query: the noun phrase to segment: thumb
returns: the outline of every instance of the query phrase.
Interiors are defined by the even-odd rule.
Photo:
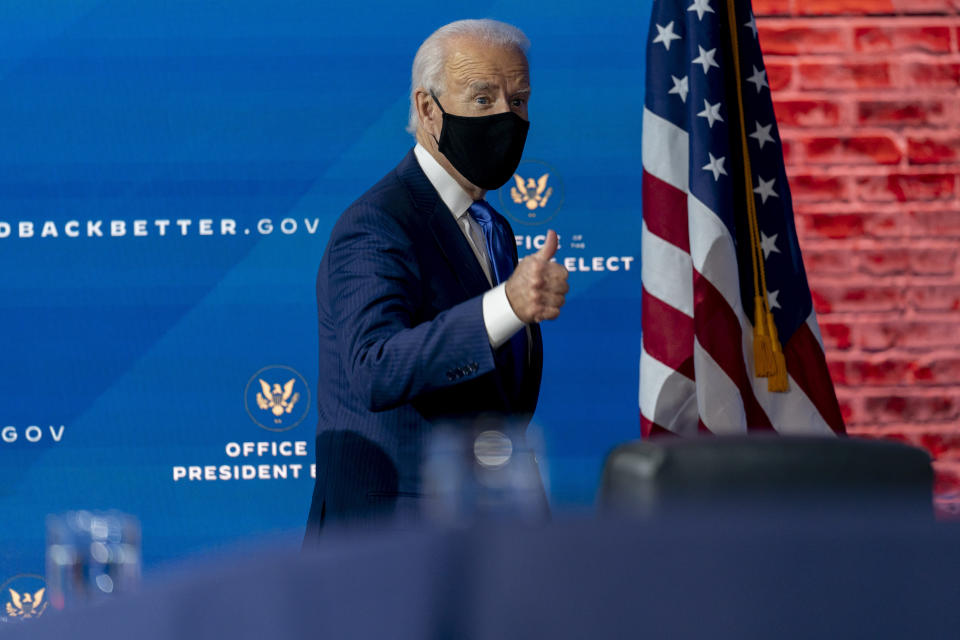
[[[558,247],[558,236],[554,230],[550,229],[548,231],[546,240],[543,246],[539,249],[535,255],[539,258],[548,261],[554,257]]]

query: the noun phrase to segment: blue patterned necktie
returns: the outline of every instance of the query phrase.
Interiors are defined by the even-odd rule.
[[[474,201],[467,211],[482,229],[487,253],[492,268],[494,285],[498,285],[506,281],[514,271],[513,254],[516,239],[508,232],[508,227],[504,219],[484,200]],[[512,356],[515,388],[519,388],[522,382],[527,360],[527,338],[525,329],[521,329],[512,336],[509,342]]]

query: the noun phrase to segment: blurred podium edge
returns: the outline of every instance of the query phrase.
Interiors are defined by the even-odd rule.
[[[782,436],[768,434],[735,436],[703,436],[687,439],[664,437],[627,442],[614,448],[607,456],[598,495],[600,512],[641,518],[681,512],[686,514],[730,509],[802,514],[821,513],[852,516],[885,514],[898,517],[933,518],[933,471],[929,454],[924,450],[897,442],[838,437]]]

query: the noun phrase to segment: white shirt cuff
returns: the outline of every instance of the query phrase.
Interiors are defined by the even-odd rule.
[[[495,349],[507,342],[518,330],[522,329],[525,325],[514,312],[507,298],[504,282],[496,287],[488,291],[483,295],[482,304],[483,318],[491,346]]]

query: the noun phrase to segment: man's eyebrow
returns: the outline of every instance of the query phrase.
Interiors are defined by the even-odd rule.
[[[486,91],[497,88],[497,84],[486,81],[475,81],[469,85],[469,89],[474,92],[479,91]]]
[[[474,93],[495,90],[499,88],[498,84],[487,81],[477,81],[469,84],[469,90]],[[511,95],[515,96],[522,95],[528,95],[532,92],[529,87],[515,91]]]

